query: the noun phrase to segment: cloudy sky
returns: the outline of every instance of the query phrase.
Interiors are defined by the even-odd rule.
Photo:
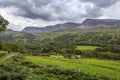
[[[26,26],[38,26],[42,27],[47,25],[51,25],[61,23],[70,22],[74,22],[81,23],[84,19],[89,18],[94,18],[105,19],[109,18],[116,19],[120,19],[120,0],[0,0],[0,14],[11,23],[8,26],[8,28],[15,30],[21,31]]]

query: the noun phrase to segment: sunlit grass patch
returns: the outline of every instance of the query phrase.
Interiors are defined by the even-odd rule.
[[[74,49],[80,50],[84,50],[82,51],[89,50],[95,50],[95,49],[100,47],[95,46],[78,46]]]
[[[81,71],[82,72],[96,75],[101,76],[99,75],[115,79],[116,78],[118,80],[120,79],[120,61],[103,60],[95,59],[68,59],[60,58],[62,59],[58,58],[59,59],[55,58],[47,57],[48,58],[44,57],[40,57],[30,56],[26,56],[26,58],[27,60],[32,62],[38,65],[50,65],[55,66],[66,69],[74,69],[79,67]]]

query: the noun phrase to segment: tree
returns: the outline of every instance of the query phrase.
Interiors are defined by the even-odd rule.
[[[3,31],[5,31],[7,27],[6,26],[10,23],[6,20],[0,15],[0,32]]]
[[[7,27],[6,26],[10,23],[6,20],[0,15],[0,32],[3,31],[5,31]],[[0,43],[0,50],[2,48],[1,41]]]

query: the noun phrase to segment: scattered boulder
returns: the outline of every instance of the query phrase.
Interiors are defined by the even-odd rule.
[[[75,74],[76,73],[79,73],[80,72],[80,68],[78,68],[74,69]]]

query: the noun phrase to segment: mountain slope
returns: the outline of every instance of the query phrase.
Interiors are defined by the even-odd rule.
[[[71,22],[67,22],[69,23],[59,24],[50,26],[42,27],[27,27],[22,31],[25,32],[50,32],[55,31],[61,29],[71,28],[75,28],[79,26],[81,24]]]
[[[116,27],[120,26],[120,20],[114,19],[87,19],[81,24],[82,28],[84,25],[84,28],[88,28],[101,27]]]
[[[120,27],[120,20],[114,19],[88,19],[84,20],[81,24],[79,23],[68,22],[68,23],[54,25],[50,26],[42,27],[27,27],[22,31],[25,32],[30,32],[28,33],[37,32],[47,32],[60,31],[58,30],[62,31],[60,30],[71,29],[79,29],[77,28],[83,29],[81,28],[86,29],[92,28],[103,27],[108,27],[106,28],[111,27]]]

